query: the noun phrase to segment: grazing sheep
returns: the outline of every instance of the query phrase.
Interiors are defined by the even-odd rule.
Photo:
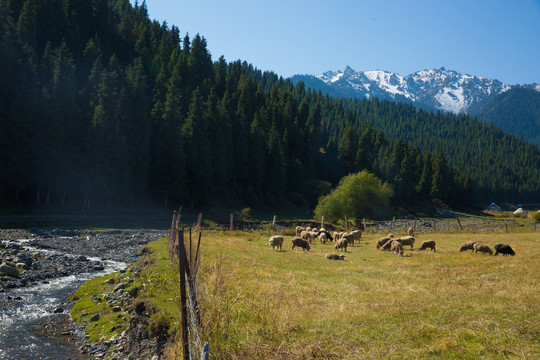
[[[304,228],[306,229],[304,230],[309,232],[313,229],[312,228],[308,226],[309,227]]]
[[[394,234],[390,233],[386,233],[388,234],[384,237],[394,238]]]
[[[295,230],[296,230],[296,237],[299,237],[303,230],[304,232],[305,230],[305,228],[301,226],[297,226]]]
[[[345,232],[345,233],[342,234],[340,238],[341,240],[346,239],[349,246],[350,245],[354,245],[355,239],[355,238],[354,234]]]
[[[324,228],[320,228],[319,231],[320,232],[326,232],[328,231]]]
[[[324,256],[328,259],[333,260],[344,260],[345,255],[340,255],[333,253],[328,253]]]
[[[319,239],[321,243],[321,244],[325,244],[327,239],[326,237],[326,233],[322,232],[321,234],[320,232]]]
[[[318,238],[319,237],[323,234],[325,235],[326,239],[326,240],[333,241],[334,239],[334,238],[330,233],[325,230],[319,230],[319,232],[317,234]]]
[[[401,243],[397,241],[392,241],[390,250],[396,254],[397,255],[403,256],[403,247]]]
[[[398,240],[391,240],[387,241],[383,246],[382,244],[381,250],[384,251],[389,251],[391,248],[392,243]]]
[[[333,235],[333,239],[337,240],[335,241],[339,240],[341,233],[339,232],[334,232]]]
[[[316,228],[312,228],[311,230],[312,232],[316,232],[316,234],[319,230]]]
[[[469,250],[473,250],[474,252],[474,244],[478,243],[474,241],[468,241],[464,243],[463,243],[459,250],[461,252]]]
[[[354,236],[354,240],[360,242],[362,238],[361,231],[359,230],[355,230],[350,233]]]
[[[399,238],[396,240],[399,241],[403,246],[405,245],[409,245],[411,246],[411,250],[413,250],[413,246],[415,241],[415,238],[411,236],[407,236]]]
[[[313,236],[311,231],[309,231],[305,230],[304,232],[303,230],[300,236],[303,239],[309,241],[309,243],[311,243],[313,239]]]
[[[494,245],[495,253],[494,255],[503,254],[503,256],[509,255],[514,256],[515,254],[514,250],[512,249],[510,245],[499,243],[498,243]]]
[[[337,241],[336,242],[335,247],[334,245],[335,250],[341,249],[345,251],[345,252],[347,251],[348,241],[346,238],[343,238]]]
[[[389,237],[382,237],[384,238],[380,238],[377,242],[376,248],[379,250],[382,246],[384,246],[387,242],[391,240],[391,238]]]
[[[408,235],[410,236],[414,236],[414,229],[411,227],[409,227],[408,230]]]
[[[296,237],[292,239],[292,249],[294,249],[296,247],[301,247],[305,252],[305,250],[310,251],[311,247],[310,248],[309,242],[301,238],[297,237]]]
[[[284,240],[283,236],[276,235],[271,237],[270,236],[269,243],[272,247],[273,250],[276,250],[281,251],[283,242]]]
[[[431,240],[430,240],[422,242],[422,243],[419,250],[424,250],[428,248],[435,252],[436,250],[435,245],[436,247],[436,245],[435,241]]]
[[[493,252],[489,246],[484,244],[479,243],[475,243],[473,247],[474,247],[475,254],[476,253],[480,252],[484,254],[488,253],[492,256]]]

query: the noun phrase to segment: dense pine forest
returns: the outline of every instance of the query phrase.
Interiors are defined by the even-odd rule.
[[[420,111],[409,105],[376,100],[351,100],[335,99],[284,79],[273,73],[263,72],[242,61],[227,62],[223,57],[213,61],[203,36],[182,34],[178,27],[149,20],[145,3],[132,5],[126,0],[99,0],[85,1],[63,0],[0,0],[0,164],[0,199],[3,207],[38,204],[62,207],[76,203],[88,208],[115,203],[131,204],[138,199],[152,199],[157,202],[199,207],[227,198],[240,199],[244,204],[273,203],[285,198],[299,207],[314,207],[318,198],[349,173],[366,169],[391,184],[395,190],[394,205],[409,208],[427,200],[435,200],[456,207],[468,207],[474,204],[493,201],[540,202],[540,149],[470,117]]]

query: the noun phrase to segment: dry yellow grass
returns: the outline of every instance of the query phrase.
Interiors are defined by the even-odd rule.
[[[417,235],[414,252],[406,245],[404,258],[376,250],[375,242],[381,235],[366,235],[360,245],[349,248],[344,261],[329,261],[323,255],[334,251],[333,244],[322,245],[315,242],[309,254],[297,249],[291,251],[290,237],[286,237],[282,252],[274,252],[268,244],[269,234],[225,233],[204,232],[203,236],[202,255],[203,266],[200,279],[200,294],[204,339],[210,343],[211,358],[218,359],[534,359],[540,358],[540,235],[536,233],[444,234],[438,233]],[[471,239],[492,246],[498,242],[511,244],[517,256],[491,256],[458,251],[461,243]],[[424,240],[436,240],[437,252],[416,250]]]

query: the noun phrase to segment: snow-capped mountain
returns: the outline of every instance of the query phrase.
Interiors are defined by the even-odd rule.
[[[458,113],[475,113],[495,96],[510,90],[511,86],[505,84],[500,81],[477,76],[465,75],[443,68],[431,70],[424,70],[405,76],[390,72],[378,70],[370,71],[358,71],[347,66],[344,71],[328,71],[320,75],[296,75],[291,78],[292,82],[304,81],[306,85],[334,96],[378,98],[411,103],[430,110],[440,110]]]

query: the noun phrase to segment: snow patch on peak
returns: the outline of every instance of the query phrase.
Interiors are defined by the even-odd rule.
[[[536,84],[535,89],[537,92],[540,92],[540,84]]]
[[[457,114],[465,111],[469,105],[468,101],[466,101],[463,88],[451,88],[445,87],[439,92],[435,96],[435,98],[439,103],[442,110],[456,113]]]
[[[327,71],[322,74],[314,76],[317,78],[328,84],[333,83],[339,81],[344,74],[343,72],[339,71],[336,72],[332,71]]]

